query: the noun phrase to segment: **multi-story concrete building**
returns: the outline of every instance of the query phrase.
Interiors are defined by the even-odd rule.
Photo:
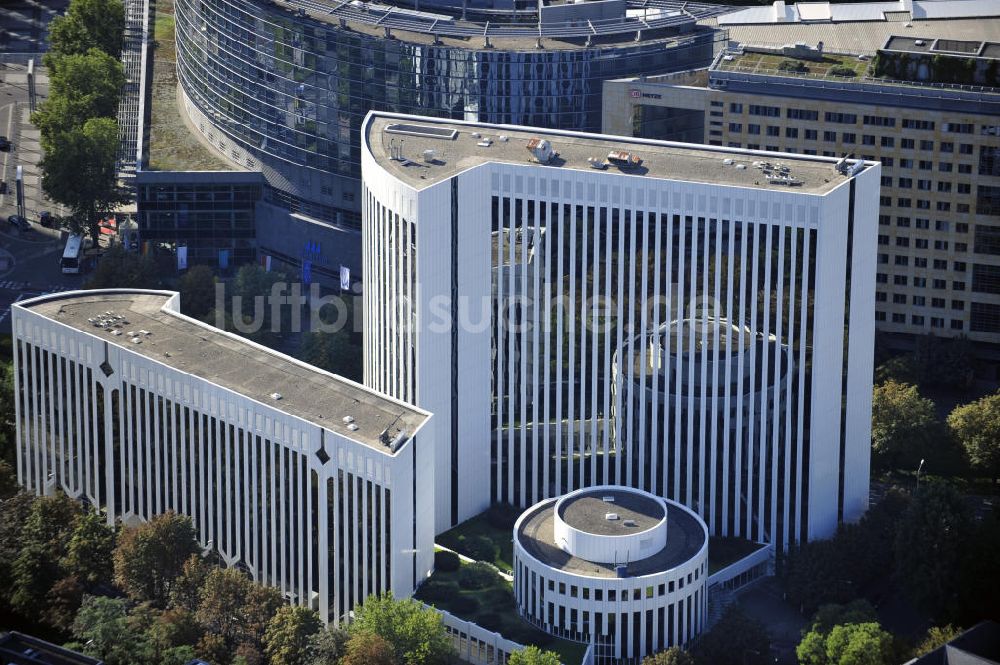
[[[129,290],[65,292],[19,302],[13,308],[18,480],[39,495],[60,490],[106,512],[108,522],[144,520],[169,510],[192,517],[202,547],[217,551],[226,565],[245,568],[258,582],[279,588],[291,602],[316,608],[324,619],[336,623],[369,594],[388,590],[405,597],[426,577],[433,565],[432,487],[422,480],[431,475],[426,412],[180,314],[177,293]]]
[[[585,486],[626,484],[684,504],[702,516],[712,533],[783,544],[831,535],[839,521],[857,519],[867,508],[878,185],[878,163],[682,144],[376,113],[367,119],[363,132],[365,316],[365,383],[434,412],[436,528],[439,532],[498,501],[525,507]]]
[[[956,3],[916,0],[893,8],[892,3],[830,5],[821,24],[801,15],[801,5],[747,9],[717,19],[741,45],[721,54],[708,70],[660,78],[614,81],[605,85],[604,132],[663,138],[681,137],[714,145],[831,156],[851,155],[882,162],[875,314],[877,328],[905,341],[915,335],[968,336],[986,357],[1000,358],[1000,253],[1000,93],[1000,2]]]
[[[642,491],[620,486],[599,486],[575,491],[560,498],[547,499],[525,511],[513,528],[514,594],[518,610],[524,619],[553,635],[593,645],[596,662],[637,664],[647,655],[673,646],[686,645],[703,631],[708,619],[708,531],[705,524],[691,509]]]

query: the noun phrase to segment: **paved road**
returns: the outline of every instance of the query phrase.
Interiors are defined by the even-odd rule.
[[[17,53],[35,52],[45,50],[47,37],[47,26],[52,17],[63,12],[68,4],[68,0],[0,0],[0,52]]]
[[[41,227],[37,223],[39,211],[46,210],[63,215],[63,210],[46,199],[41,189],[38,163],[42,156],[37,131],[30,123],[26,70],[23,65],[0,60],[0,135],[6,135],[14,144],[12,151],[0,152],[0,178],[8,183],[8,192],[0,196],[0,334],[10,333],[9,309],[13,302],[45,293],[79,287],[83,279],[78,275],[63,275],[59,265],[63,244],[58,231]],[[25,204],[28,220],[33,225],[30,231],[17,230],[7,222],[8,216],[16,213],[15,174],[17,164],[23,165],[25,188]],[[42,69],[35,82],[40,102],[47,92],[47,79]],[[5,13],[10,5],[0,0],[0,30],[10,23],[10,15]]]

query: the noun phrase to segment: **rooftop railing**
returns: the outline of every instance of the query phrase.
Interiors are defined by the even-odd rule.
[[[431,35],[435,37],[481,38],[488,39],[492,37],[535,39],[544,38],[585,38],[618,35],[686,25],[732,11],[730,7],[682,0],[627,0],[626,5],[634,14],[608,19],[589,19],[582,16],[578,19],[561,22],[542,22],[536,12],[524,14],[525,20],[518,22],[486,20],[470,20],[441,13],[432,13],[365,2],[358,0],[276,0],[277,6],[284,6],[302,15],[315,15],[331,19],[339,19],[346,24],[359,23],[391,31],[398,30]]]

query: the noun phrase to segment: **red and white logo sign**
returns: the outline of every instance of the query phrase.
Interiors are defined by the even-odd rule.
[[[642,95],[640,90],[634,89],[633,88],[630,92],[632,98],[641,98]]]

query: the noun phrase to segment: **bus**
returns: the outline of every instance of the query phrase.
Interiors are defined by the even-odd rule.
[[[83,240],[82,235],[73,234],[68,237],[64,251],[61,258],[61,269],[64,274],[78,274],[80,271],[80,260],[82,252]]]

